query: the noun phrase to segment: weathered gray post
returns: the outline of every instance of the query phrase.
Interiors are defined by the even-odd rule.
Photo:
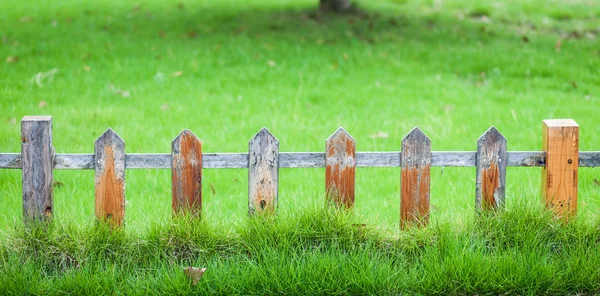
[[[25,221],[50,221],[52,217],[53,205],[53,178],[54,148],[52,144],[52,120],[51,116],[25,116],[21,121],[21,137],[22,143],[21,148],[22,182],[23,216]]]

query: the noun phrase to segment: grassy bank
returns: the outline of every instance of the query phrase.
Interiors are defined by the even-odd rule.
[[[378,222],[355,214],[311,207],[285,212],[273,219],[243,219],[221,222],[176,220],[155,223],[145,232],[126,230],[114,231],[100,227],[76,227],[75,223],[59,224],[48,230],[18,227],[2,234],[0,253],[0,294],[34,294],[57,295],[67,292],[78,294],[117,294],[144,295],[157,293],[178,294],[261,294],[282,293],[299,295],[328,294],[489,294],[554,295],[599,293],[600,240],[599,221],[578,220],[565,224],[535,205],[522,205],[498,213],[477,217],[460,224],[455,222],[437,223],[427,228],[404,231],[379,226]],[[188,266],[206,267],[207,271],[197,286],[190,285],[181,269]]]

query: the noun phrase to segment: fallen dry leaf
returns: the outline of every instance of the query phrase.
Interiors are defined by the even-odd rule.
[[[160,109],[163,110],[168,110],[169,109],[169,105],[168,104],[164,104],[160,106]]]
[[[378,138],[386,138],[390,135],[386,134],[388,133],[382,132],[381,131],[374,134],[368,136],[373,139]]]
[[[183,72],[181,71],[176,71],[171,74],[175,77],[179,77],[183,76]]]
[[[595,177],[593,181],[595,185],[600,186],[600,181],[598,181]]]
[[[560,52],[562,44],[562,40],[560,39],[558,39],[556,43],[555,48],[556,52]]]
[[[83,71],[89,72],[91,69],[89,65],[84,65],[83,69],[85,70]]]
[[[57,67],[44,72],[39,72],[32,77],[29,82],[32,84],[36,83],[35,84],[39,87],[43,87],[44,83],[48,84],[53,82],[54,76],[58,71]]]
[[[22,18],[21,16],[19,20],[20,22],[21,23],[27,23],[32,21],[33,19],[32,17],[28,16],[22,16]]]
[[[268,60],[267,63],[270,67],[272,67],[276,66],[276,62],[272,60]]]
[[[188,268],[184,268],[184,273],[190,281],[191,281],[193,286],[196,286],[198,282],[205,272],[207,268],[186,267]]]
[[[577,83],[573,80],[572,79],[571,84],[573,87],[573,88],[577,89],[578,87]]]
[[[213,194],[216,194],[216,190],[214,185],[212,182],[210,185],[211,190]]]
[[[343,59],[346,60],[348,60],[349,57],[347,53],[344,53],[343,55]]]
[[[45,101],[43,100],[38,103],[38,107],[43,109],[44,108],[48,107],[48,103]]]
[[[127,98],[131,96],[130,92],[126,90],[122,90],[122,89],[116,87],[111,83],[110,85],[109,83],[109,88],[114,94],[119,95],[125,98]]]
[[[16,56],[8,56],[6,59],[6,63],[14,63],[18,61],[18,57]]]
[[[13,117],[9,119],[8,122],[10,125],[16,125],[16,118]]]

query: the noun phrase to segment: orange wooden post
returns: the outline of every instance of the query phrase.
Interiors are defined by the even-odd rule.
[[[551,208],[557,216],[570,216],[576,214],[577,206],[578,179],[579,127],[573,119],[560,119],[558,120],[543,120],[543,134],[542,143],[543,149],[546,153],[546,157],[545,166],[542,171],[542,195],[545,200],[546,207]]]
[[[184,130],[172,141],[172,209],[174,214],[190,214],[194,216],[200,216],[202,205],[202,143],[190,130]]]
[[[401,164],[402,169],[401,174],[401,200],[400,204],[401,228],[413,224],[424,226],[428,223],[430,211],[430,183],[431,147],[431,140],[416,126],[402,141]]]
[[[336,206],[350,208],[354,207],[355,195],[355,179],[356,157],[356,142],[343,128],[339,128],[336,132],[329,137],[326,142],[326,192],[328,200],[331,200]]]
[[[95,143],[95,212],[97,219],[101,222],[105,222],[115,226],[122,226],[125,213],[125,160],[124,141],[110,128],[98,138]]]
[[[491,127],[477,140],[476,165],[476,209],[481,210],[486,210],[500,208],[504,207],[506,181],[507,149],[507,141],[501,133],[495,128]]]

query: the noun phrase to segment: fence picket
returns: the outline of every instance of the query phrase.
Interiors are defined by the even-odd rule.
[[[185,214],[191,214],[194,216],[200,215],[202,207],[202,143],[190,130],[184,130],[173,140],[172,145],[172,209],[174,214],[182,213]]]
[[[250,215],[264,213],[274,213],[277,207],[278,197],[279,147],[279,142],[266,128],[262,128],[249,142],[249,150],[248,159],[249,167],[248,171],[249,175],[248,179],[249,193],[249,211]]]
[[[356,142],[343,128],[339,128],[336,132],[329,137],[326,142],[326,190],[327,198],[337,206],[348,208],[354,207],[355,193],[355,179],[356,157]]]
[[[21,137],[22,143],[21,147],[22,185],[23,215],[25,221],[51,221],[53,210],[53,174],[54,148],[52,142],[52,117],[48,116],[24,116],[21,122]]]
[[[546,206],[553,209],[556,215],[561,216],[570,216],[576,214],[577,207],[578,175],[579,125],[572,119],[560,119],[556,120],[543,120],[542,148],[546,153],[546,165],[542,170],[542,195],[545,200]]]
[[[400,224],[403,228],[408,225],[415,224],[424,226],[428,223],[430,211],[430,178],[431,152],[431,140],[416,126],[402,141],[401,164],[402,169],[401,176],[401,219]]]
[[[507,140],[496,128],[492,126],[477,140],[476,169],[476,208],[488,210],[503,206],[505,198],[506,176],[506,167],[508,158],[507,153]]]
[[[125,153],[124,149],[125,143],[113,130],[109,128],[96,140],[94,147],[95,155],[95,212],[97,219],[101,222],[106,222],[116,226],[122,226],[125,213]]]

